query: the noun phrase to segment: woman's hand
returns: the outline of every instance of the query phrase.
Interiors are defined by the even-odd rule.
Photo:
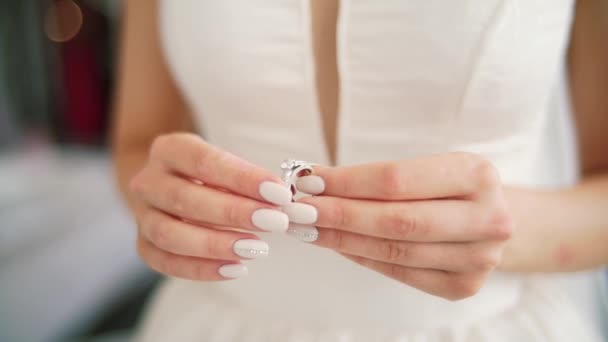
[[[504,245],[511,235],[512,221],[506,207],[498,174],[491,164],[478,156],[461,152],[396,162],[370,164],[348,167],[315,167],[314,175],[301,177],[296,185],[300,191],[323,195],[304,198],[284,209],[292,221],[301,224],[314,224],[319,229],[319,237],[314,243],[320,246],[333,249],[358,263],[425,292],[453,300],[469,297],[477,292],[490,272],[499,264]]]
[[[151,268],[168,275],[183,278],[207,281],[241,277],[247,274],[247,269],[239,260],[267,256],[269,246],[253,234],[245,231],[287,231],[289,218],[275,206],[291,203],[292,194],[278,179],[269,172],[208,144],[199,137],[193,134],[177,133],[158,137],[152,145],[147,164],[131,181],[130,189],[140,200],[135,211],[138,225],[138,253]]]

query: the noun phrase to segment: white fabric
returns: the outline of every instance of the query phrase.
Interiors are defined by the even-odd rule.
[[[340,94],[337,155],[339,165],[405,158],[447,151],[467,151],[480,153],[495,163],[505,183],[528,186],[557,186],[565,184],[564,170],[572,169],[572,161],[547,151],[547,146],[571,145],[564,133],[569,130],[562,114],[548,109],[552,93],[557,87],[572,15],[572,0],[513,0],[397,1],[341,0],[337,35]],[[420,292],[348,261],[335,253],[279,235],[267,235],[272,251],[269,259],[249,263],[250,275],[241,280],[217,283],[197,283],[170,279],[159,293],[140,336],[143,341],[333,341],[595,341],[595,335],[549,278],[495,273],[477,296],[454,303]],[[225,1],[161,1],[161,29],[168,63],[178,83],[195,112],[208,141],[277,172],[279,161],[288,156],[321,163],[328,163],[315,88],[309,5],[307,0]],[[563,129],[549,131],[555,124]]]

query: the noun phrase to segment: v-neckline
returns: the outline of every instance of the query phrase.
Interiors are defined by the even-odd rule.
[[[310,50],[308,54],[313,77],[311,86],[314,105],[312,115],[316,116],[315,122],[323,143],[323,155],[330,164],[335,165],[339,163],[343,96],[340,65],[341,21],[342,0],[335,0],[335,3],[329,4],[323,0],[302,0],[306,15],[304,19],[307,23],[306,31],[308,39],[307,43]],[[323,63],[323,57],[330,58],[329,64]],[[328,39],[333,44],[329,46],[325,45]],[[324,36],[329,29],[331,37]],[[331,72],[330,76],[325,77],[327,71]],[[322,95],[330,93],[329,98]],[[333,18],[324,17],[325,13]],[[328,14],[322,10],[332,11]],[[323,20],[330,20],[329,23]],[[330,6],[329,8],[323,6]]]

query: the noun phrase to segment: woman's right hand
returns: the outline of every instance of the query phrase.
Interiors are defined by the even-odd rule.
[[[209,144],[198,136],[186,133],[173,133],[156,138],[151,147],[147,164],[130,182],[130,190],[137,200],[135,212],[138,228],[137,249],[140,256],[151,268],[166,275],[193,280],[211,281],[242,277],[247,275],[247,268],[239,260],[263,257],[268,254],[268,245],[252,232],[286,232],[290,219],[277,207],[291,203],[292,195],[290,190],[284,186],[280,179],[270,172]]]

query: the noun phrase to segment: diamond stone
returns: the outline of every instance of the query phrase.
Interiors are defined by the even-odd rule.
[[[282,171],[282,180],[286,182],[289,186],[291,185],[290,178],[292,177],[294,169],[298,167],[301,162],[291,158],[287,158],[281,163],[280,167]]]
[[[292,186],[299,172],[305,170],[312,171],[312,166],[317,164],[312,164],[304,161],[292,159],[293,158],[288,158],[283,161],[280,166],[282,173],[281,179],[290,187]]]
[[[287,158],[281,163],[280,168],[285,171],[287,171],[291,170],[297,166],[297,161],[291,158]]]

